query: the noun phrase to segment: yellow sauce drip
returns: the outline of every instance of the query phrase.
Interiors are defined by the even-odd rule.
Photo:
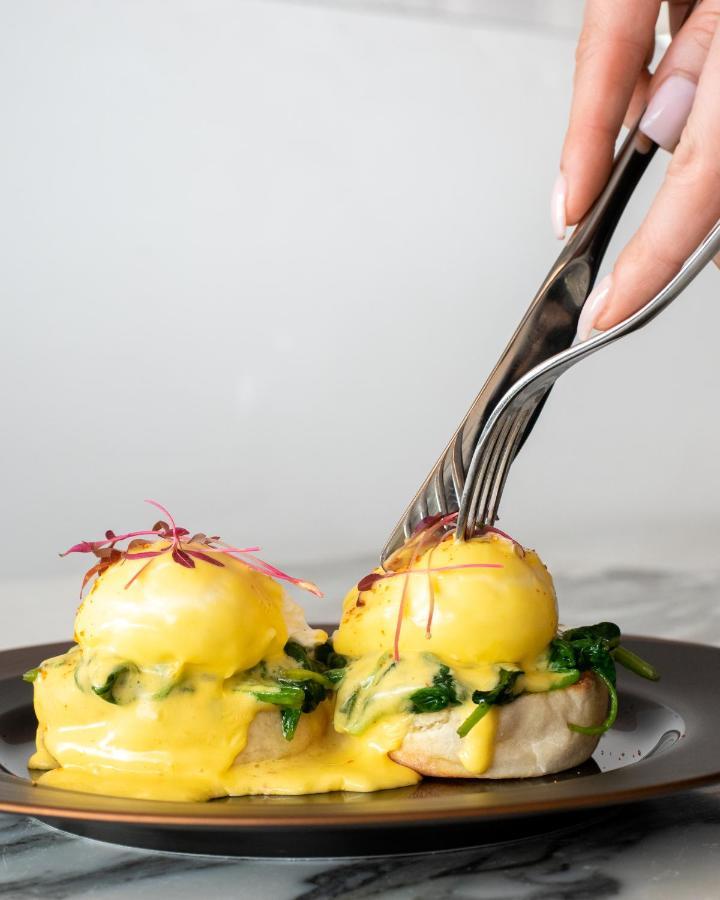
[[[498,718],[498,709],[493,706],[462,740],[458,756],[465,769],[472,774],[480,775],[486,771],[493,762],[493,758]],[[465,717],[469,716],[476,708],[474,704],[470,703],[463,706],[462,711]]]
[[[396,716],[384,719],[359,737],[328,731],[323,742],[294,757],[237,766],[230,770],[226,781],[227,793],[232,795],[255,794],[283,794],[288,795],[342,791],[367,792],[416,784],[421,778],[415,771],[391,761],[388,754],[399,747],[409,725],[410,716]]]

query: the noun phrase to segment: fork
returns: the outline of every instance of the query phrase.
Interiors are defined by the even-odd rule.
[[[617,155],[608,182],[591,209],[574,231],[548,274],[491,374],[441,456],[421,486],[392,533],[380,557],[383,564],[425,518],[435,515],[445,516],[459,509],[462,499],[466,494],[466,481],[477,444],[492,410],[517,380],[530,372],[539,364],[572,345],[581,309],[593,285],[609,242],[629,199],[658,147],[638,130],[637,124],[630,132]],[[532,428],[546,398],[547,392],[508,428],[516,452]],[[484,476],[483,459],[476,464],[475,478]],[[503,450],[504,441],[496,449]]]
[[[565,372],[580,361],[649,323],[676,298],[720,251],[720,220],[686,261],[676,276],[636,313],[612,328],[555,355],[538,365],[518,380],[493,409],[478,441],[468,470],[458,512],[456,531],[458,539],[469,539],[477,526],[492,525],[497,517],[497,510],[510,467],[519,448],[524,428],[557,379]]]
[[[714,253],[717,225],[696,252],[689,257],[679,274],[640,311],[620,325],[585,343],[573,346],[580,312],[597,276],[607,246],[631,196],[657,150],[657,145],[639,131],[639,121],[629,132],[615,160],[607,184],[558,257],[477,398],[394,529],[380,556],[383,565],[425,519],[457,513],[457,537],[468,537],[477,525],[493,524],[511,463],[536,422],[555,380],[563,372],[590,353],[645,324],[678,295]],[[691,0],[682,21],[686,21],[698,2]]]

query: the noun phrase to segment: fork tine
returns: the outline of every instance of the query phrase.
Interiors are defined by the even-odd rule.
[[[490,430],[481,440],[471,461],[459,507],[457,525],[457,534],[460,539],[470,538],[475,524],[479,498],[487,479],[487,474],[493,460],[493,454],[498,446],[505,440],[505,436],[512,423],[506,416],[494,423],[498,426]]]
[[[481,523],[479,512],[484,511],[487,503],[489,488],[493,481],[495,471],[515,428],[516,418],[512,410],[508,410],[506,415],[498,422],[498,426],[495,430],[495,437],[487,443],[486,460],[482,472],[478,471],[477,483],[473,485],[472,500],[468,516],[468,524],[467,529],[468,537],[472,535],[475,525]]]
[[[479,525],[493,525],[497,518],[497,511],[510,468],[518,451],[528,422],[531,417],[535,407],[534,403],[532,406],[521,409],[514,421],[496,468],[490,489],[487,493],[487,501],[477,519]]]
[[[463,494],[465,483],[465,470],[462,449],[464,429],[464,423],[462,423],[458,430],[452,445],[450,456],[452,481],[454,490],[459,501]]]
[[[445,489],[444,472],[444,467],[441,467],[436,470],[433,480],[433,491],[437,507],[437,514],[446,515],[448,510],[446,493]]]
[[[481,436],[470,466],[468,481],[472,478],[472,490],[464,492],[458,517],[457,537],[462,540],[470,535],[473,523],[493,524],[510,467],[519,448],[526,428],[534,412],[554,383],[564,372],[591,354],[646,324],[675,299],[720,249],[720,220],[698,248],[688,258],[679,272],[641,309],[624,321],[598,336],[577,344],[551,357],[521,378],[498,404],[487,425],[487,432]]]

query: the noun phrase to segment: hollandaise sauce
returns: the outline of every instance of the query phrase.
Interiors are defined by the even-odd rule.
[[[265,568],[258,570],[229,555],[216,562],[207,555],[220,551],[214,539],[190,538],[173,524],[152,532],[162,539],[116,555],[100,574],[77,613],[73,648],[33,670],[38,748],[28,763],[40,784],[103,794],[162,800],[203,800],[230,795],[294,795],[344,790],[361,792],[413,785],[421,776],[392,759],[410,730],[458,719],[459,759],[468,774],[481,776],[492,764],[501,706],[522,694],[567,687],[580,677],[581,648],[570,643],[557,649],[562,665],[554,671],[548,649],[558,634],[557,604],[552,579],[536,554],[492,533],[462,543],[444,539],[413,557],[406,572],[376,571],[345,597],[340,627],[329,644],[326,633],[309,627],[302,612]],[[101,543],[76,545],[94,552]]]
[[[281,738],[280,712],[271,704],[263,703],[234,679],[223,680],[210,673],[186,669],[183,673],[150,670],[125,672],[119,677],[112,702],[83,685],[88,667],[78,646],[66,654],[43,663],[36,681],[37,751],[28,763],[32,770],[49,770],[35,777],[39,783],[76,790],[151,799],[176,800],[203,800],[228,795],[263,794],[299,794],[341,790],[365,791],[409,785],[419,780],[415,772],[392,762],[388,755],[403,739],[402,722],[385,720],[361,737],[335,735],[329,727],[330,709],[328,700],[301,718],[291,742]],[[258,739],[247,741],[254,729]]]
[[[38,719],[37,750],[28,763],[39,783],[76,790],[151,799],[202,800],[231,794],[298,794],[340,790],[364,791],[415,784],[420,776],[388,758],[402,737],[402,718],[380,722],[361,736],[336,734],[332,726],[332,683],[312,665],[313,653],[328,636],[307,626],[301,610],[273,579],[230,558],[221,567],[201,561],[191,569],[177,565],[168,553],[151,561],[124,558],[103,572],[82,604],[76,618],[76,645],[63,655],[43,662],[35,674],[35,707]]]

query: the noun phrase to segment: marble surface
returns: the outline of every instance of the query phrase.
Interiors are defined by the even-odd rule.
[[[412,857],[357,860],[302,860],[270,861],[199,857],[134,850],[67,835],[26,817],[0,816],[0,896],[14,900],[29,898],[174,898],[255,898],[262,895],[276,900],[351,900],[376,897],[410,900],[486,898],[490,900],[581,900],[585,898],[691,898],[701,900],[717,898],[717,859],[720,848],[720,787],[633,805],[574,830],[490,847]],[[566,573],[556,576],[564,618],[570,625],[611,617],[627,631],[720,644],[720,572],[708,569],[689,572],[634,571],[628,570],[579,574]],[[12,643],[12,624],[4,639]]]

